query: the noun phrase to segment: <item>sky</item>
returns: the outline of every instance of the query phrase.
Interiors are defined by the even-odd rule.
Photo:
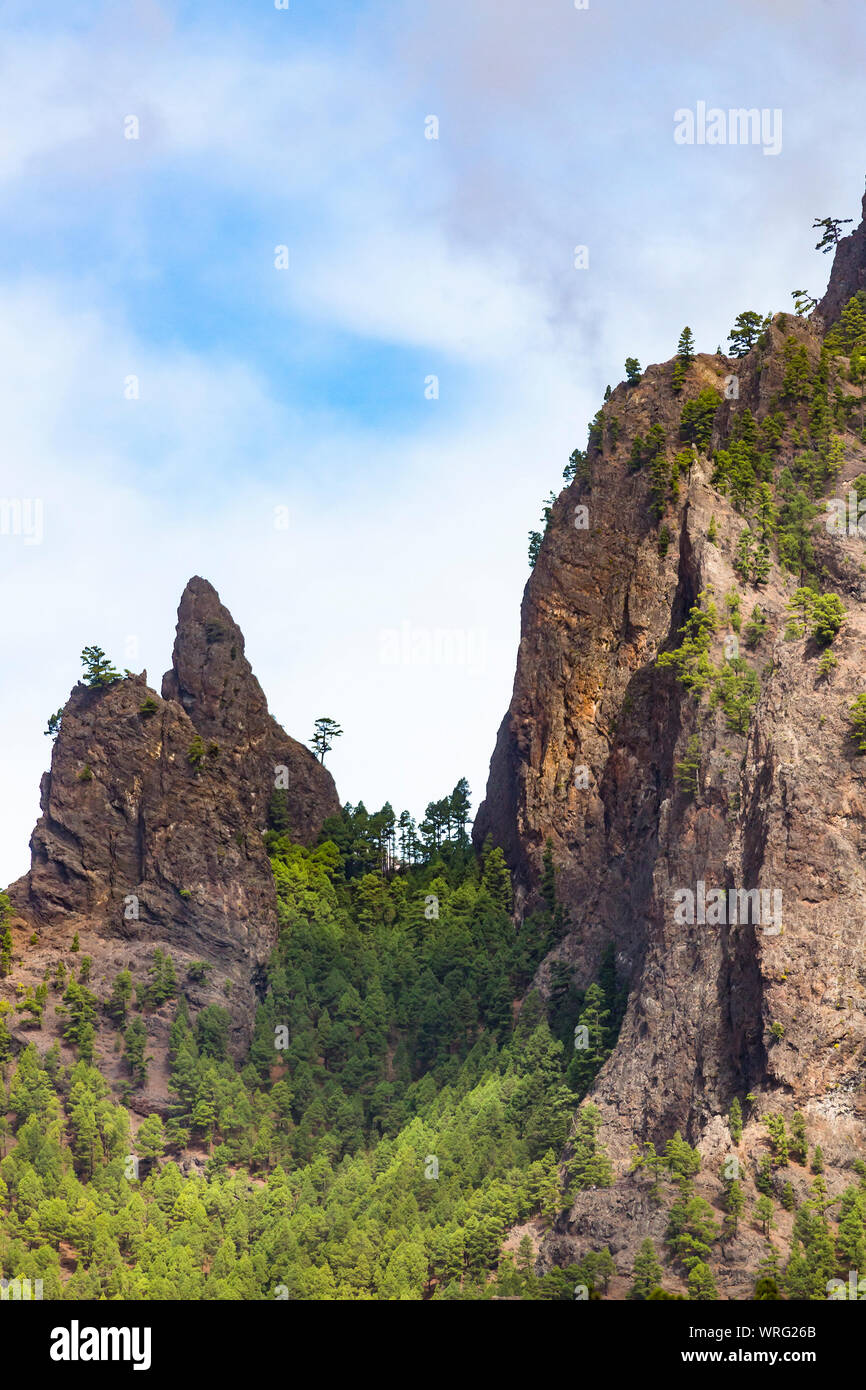
[[[51,745],[43,730],[80,676],[80,649],[93,643],[158,687],[170,660],[178,598],[191,574],[208,577],[246,635],[247,653],[277,719],[303,741],[319,715],[335,717],[345,731],[328,758],[342,800],[421,812],[466,775],[477,805],[513,679],[529,532],[627,356],[666,361],[687,323],[703,352],[724,345],[737,312],[790,309],[793,288],[822,293],[831,261],[815,251],[815,217],[859,217],[866,161],[860,109],[866,13],[858,0],[732,0],[724,7],[638,0],[405,0],[401,3],[296,0],[94,3],[69,0],[62,8],[0,2],[0,421],[0,498],[10,503],[0,535],[0,884],[23,874]],[[677,113],[705,107],[781,112],[781,149],[767,154],[762,143],[679,143]]]

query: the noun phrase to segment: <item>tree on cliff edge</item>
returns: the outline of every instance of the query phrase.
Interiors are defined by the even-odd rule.
[[[85,683],[91,687],[97,687],[106,686],[121,678],[119,672],[115,670],[103,650],[97,646],[89,646],[84,648],[81,654],[81,661],[85,668]]]
[[[313,738],[309,742],[320,762],[324,763],[325,754],[332,748],[334,740],[341,736],[343,732],[338,723],[329,717],[322,717],[315,721]]]

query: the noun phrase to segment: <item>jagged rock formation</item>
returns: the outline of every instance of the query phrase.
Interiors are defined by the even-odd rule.
[[[179,967],[198,959],[211,967],[207,979],[195,988],[195,1003],[217,1002],[231,1011],[237,1049],[249,1038],[263,966],[277,938],[276,898],[271,871],[262,840],[277,772],[281,768],[294,839],[314,840],[326,816],[340,810],[332,778],[308,749],[287,736],[268,712],[264,695],[245,657],[243,636],[207,580],[192,578],[181,600],[172,669],[164,678],[162,699],[147,685],[146,674],[127,677],[100,689],[77,684],[63,712],[62,724],[41,789],[42,814],[31,839],[32,869],[8,891],[19,918],[12,926],[21,937],[39,927],[39,949],[26,952],[24,966],[32,972],[78,930],[82,951],[93,955],[97,980],[127,965],[141,979],[155,947],[170,951]]]
[[[203,740],[218,742],[223,760],[229,759],[234,769],[233,781],[253,823],[264,825],[275,782],[275,769],[285,768],[286,805],[294,839],[306,844],[314,840],[325,818],[340,809],[332,778],[306,747],[288,736],[269,713],[266,699],[244,654],[244,637],[210,583],[195,576],[187,585],[180,604],[172,667],[163,678],[162,699],[180,703]]]
[[[637,386],[619,385],[605,407],[603,433],[588,455],[588,477],[577,479],[559,496],[525,595],[513,698],[499,733],[474,837],[502,845],[516,878],[518,911],[537,896],[544,842],[550,839],[571,930],[540,970],[537,985],[546,990],[554,960],[568,962],[581,988],[594,979],[604,945],[612,939],[629,1002],[619,1039],[592,1092],[616,1172],[625,1173],[632,1142],[663,1143],[677,1130],[715,1157],[731,1147],[725,1120],[733,1097],[755,1093],[754,1112],[800,1109],[839,1173],[864,1151],[866,1111],[866,763],[850,740],[849,705],[866,686],[866,565],[860,537],[815,534],[816,561],[827,588],[841,594],[849,611],[833,650],[839,666],[822,678],[814,641],[785,639],[787,604],[799,580],[773,560],[766,583],[744,582],[732,564],[746,518],[713,483],[710,453],[721,446],[747,408],[759,423],[784,397],[785,345],[793,336],[816,368],[824,331],[866,279],[866,223],[838,246],[829,290],[812,320],[780,314],[747,357],[698,356],[681,395],[672,390],[672,363],[648,369]],[[757,602],[768,615],[767,632],[745,656],[761,676],[761,696],[741,732],[731,727],[720,704],[694,698],[655,657],[679,644],[678,630],[702,593],[711,595],[724,618],[726,594],[739,592],[744,622]],[[670,535],[667,549],[651,510],[649,478],[627,464],[633,440],[660,424],[671,452],[683,449],[679,426],[683,403],[709,386],[724,396],[706,452],[697,450],[661,520]],[[618,1189],[583,1194],[549,1243],[546,1259],[568,1260],[576,1247],[627,1250],[659,1230],[654,1206]],[[781,891],[782,931],[740,920],[715,926],[677,922],[675,892],[710,888]],[[866,471],[866,448],[854,425],[841,431],[845,459],[832,493],[846,498],[850,479]],[[675,772],[695,734],[700,745],[697,793]],[[778,445],[777,469],[791,463],[800,445],[790,420]],[[734,630],[724,622],[708,655],[718,665]],[[757,1123],[747,1132],[743,1154],[761,1139]],[[580,529],[580,507],[588,508],[588,529]]]

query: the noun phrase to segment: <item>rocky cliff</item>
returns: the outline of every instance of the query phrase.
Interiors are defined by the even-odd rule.
[[[593,426],[586,460],[556,503],[525,595],[513,697],[498,737],[474,839],[501,844],[516,876],[518,909],[536,900],[545,841],[551,841],[569,932],[541,969],[536,984],[546,991],[554,961],[565,961],[582,988],[595,978],[603,949],[612,940],[629,1003],[617,1044],[591,1092],[617,1175],[625,1176],[632,1143],[664,1143],[677,1130],[715,1158],[733,1149],[726,1119],[733,1097],[755,1097],[740,1157],[758,1155],[767,1142],[759,1118],[768,1110],[801,1110],[831,1164],[831,1191],[864,1147],[866,1112],[866,764],[851,736],[849,705],[866,687],[866,553],[861,535],[827,534],[821,494],[846,499],[853,479],[866,472],[862,409],[845,350],[822,356],[823,336],[866,280],[866,223],[838,246],[828,293],[811,319],[778,314],[744,357],[697,356],[678,391],[672,362],[648,369],[637,385],[618,385]],[[609,1194],[585,1193],[548,1243],[548,1257],[567,1261],[578,1247],[629,1251],[642,1235],[658,1236],[659,1212],[619,1184]],[[847,614],[827,664],[818,643],[793,621],[790,601],[801,582],[839,594]],[[779,924],[735,907],[724,920],[683,922],[683,893],[700,894],[699,884],[730,893],[764,888],[781,907]],[[706,656],[716,675],[696,691],[656,659],[683,644],[686,618],[696,610],[715,614]],[[811,537],[791,518],[799,491],[816,510]],[[716,391],[705,434],[692,429],[694,402]],[[746,531],[749,545],[769,541],[765,568],[741,562]],[[642,442],[653,435],[663,443],[652,465],[640,464]],[[747,644],[747,620],[758,606],[766,623]],[[752,702],[731,695],[754,681]],[[671,478],[659,507],[659,477]],[[793,537],[808,550],[792,558]]]
[[[308,749],[285,734],[268,712],[266,700],[244,654],[244,637],[210,583],[193,577],[181,598],[172,667],[164,678],[161,697],[147,686],[146,674],[127,676],[103,687],[76,686],[63,710],[61,727],[41,789],[42,813],[31,838],[32,869],[8,891],[17,915],[12,924],[16,946],[21,948],[22,981],[39,983],[45,964],[78,933],[81,952],[93,956],[97,992],[105,993],[116,970],[130,967],[134,979],[143,980],[155,948],[170,952],[180,970],[197,960],[208,966],[205,978],[192,987],[193,1003],[217,1002],[231,1011],[236,1050],[249,1039],[263,968],[278,934],[274,881],[262,840],[276,784],[285,789],[283,805],[294,838],[309,843],[339,804],[332,778]],[[166,1030],[167,1019],[152,1018],[151,1034]]]

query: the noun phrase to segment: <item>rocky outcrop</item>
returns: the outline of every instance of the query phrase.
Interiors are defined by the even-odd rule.
[[[236,1048],[249,1038],[262,972],[278,933],[274,882],[262,839],[276,776],[284,782],[294,838],[308,842],[315,838],[325,817],[340,809],[333,781],[308,750],[287,736],[268,713],[266,701],[246,659],[242,634],[210,584],[194,577],[181,599],[173,667],[163,682],[163,698],[148,687],[145,674],[128,676],[103,687],[76,686],[64,710],[50,768],[41,785],[42,814],[31,838],[31,871],[9,890],[25,930],[39,929],[39,949],[48,952],[79,934],[81,950],[93,956],[96,970],[127,966],[141,979],[156,947],[170,952],[180,967],[199,960],[207,965],[206,982],[197,986],[198,1003],[217,1002],[231,1010]],[[39,963],[29,951],[26,965]]]
[[[755,1094],[755,1110],[801,1108],[842,1167],[862,1152],[866,1114],[866,764],[850,738],[849,705],[866,687],[864,553],[860,537],[817,535],[814,542],[828,587],[843,596],[848,616],[833,649],[838,665],[822,676],[815,642],[785,632],[797,578],[774,562],[760,586],[742,580],[732,562],[745,519],[713,484],[708,455],[695,449],[660,524],[652,517],[649,478],[627,465],[632,442],[656,423],[664,430],[670,457],[683,446],[679,425],[683,402],[710,385],[723,397],[707,452],[720,446],[747,408],[759,422],[784,398],[785,344],[792,335],[817,364],[821,330],[863,282],[866,232],[862,226],[837,252],[832,286],[813,321],[780,315],[745,359],[699,356],[689,368],[682,396],[672,389],[672,363],[649,369],[637,386],[619,385],[606,406],[603,437],[589,452],[588,477],[573,482],[559,497],[524,597],[514,693],[493,754],[486,798],[475,821],[476,844],[489,837],[503,847],[516,876],[518,911],[536,901],[545,841],[550,839],[570,928],[535,982],[544,991],[555,959],[569,964],[580,987],[595,977],[604,945],[612,940],[629,1003],[619,1039],[592,1092],[616,1171],[623,1173],[632,1142],[664,1142],[676,1130],[701,1145],[722,1126],[733,1097]],[[738,730],[719,701],[695,699],[655,658],[681,641],[677,631],[702,593],[723,619],[708,656],[717,665],[738,648],[762,680],[757,704]],[[683,921],[674,909],[701,884],[739,895],[726,921]],[[724,601],[738,592],[743,624],[758,603],[768,623],[754,650],[747,650]],[[739,893],[756,889],[780,894],[781,921],[756,921]],[[842,431],[845,455],[836,495],[866,467],[860,436]],[[778,471],[802,450],[795,410],[787,422],[775,460]],[[681,771],[692,739],[698,746],[697,786]],[[587,1193],[572,1215],[578,1219],[608,1199]]]
[[[333,780],[307,747],[289,737],[269,713],[265,697],[244,654],[244,637],[211,584],[196,576],[187,585],[180,603],[172,667],[162,679],[163,699],[181,704],[203,740],[219,744],[224,768],[228,761],[234,769],[234,783],[253,823],[264,826],[275,785],[284,791],[292,838],[306,844],[315,839],[325,818],[340,811]]]

